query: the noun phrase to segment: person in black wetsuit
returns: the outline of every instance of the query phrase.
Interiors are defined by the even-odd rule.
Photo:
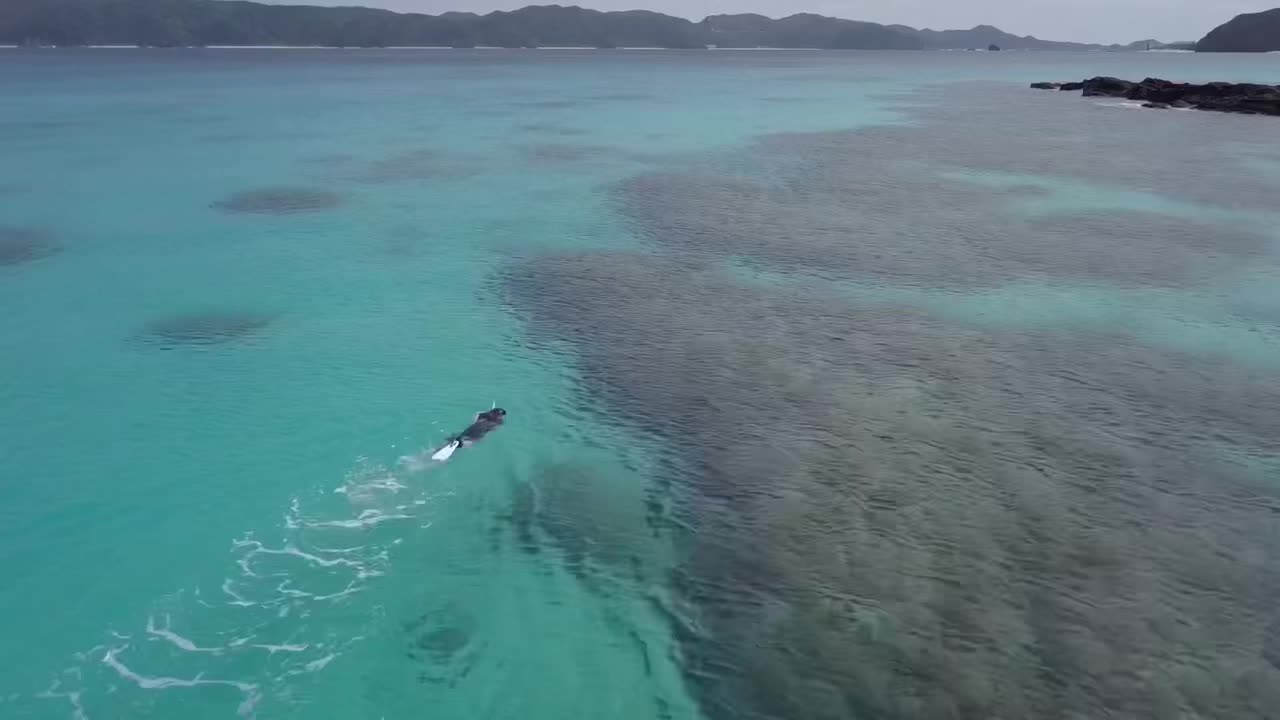
[[[505,419],[506,411],[496,407],[491,410],[479,413],[474,422],[461,433],[449,439],[447,443],[432,455],[432,459],[438,461],[447,461],[456,450],[475,442],[491,431],[501,426]]]
[[[459,443],[470,443],[479,440],[486,434],[500,426],[503,422],[506,414],[505,410],[501,408],[495,408],[478,414],[475,421],[461,433],[453,438],[450,442]]]

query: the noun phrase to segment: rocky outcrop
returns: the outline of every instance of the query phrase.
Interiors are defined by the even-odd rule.
[[[1179,83],[1156,78],[1149,78],[1137,83],[1112,77],[1095,77],[1079,83],[1034,83],[1031,87],[1037,89],[1081,90],[1085,97],[1114,97],[1144,102],[1144,107],[1165,108],[1190,108],[1223,112],[1280,116],[1280,86],[1246,83],[1213,82],[1204,84]]]
[[[1267,11],[1240,15],[1213,30],[1197,43],[1196,49],[1200,52],[1265,52],[1280,51],[1280,7]]]
[[[1112,77],[1097,77],[1084,81],[1082,90],[1085,97],[1124,97],[1136,84],[1131,82]]]

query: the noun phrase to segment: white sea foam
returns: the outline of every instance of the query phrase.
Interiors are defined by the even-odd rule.
[[[397,465],[405,471],[414,474],[435,468],[440,467],[440,463],[432,459],[432,455],[437,451],[434,449],[420,451],[414,454],[404,455],[398,458]]]
[[[225,578],[221,588],[225,594],[233,599],[227,604],[244,607],[249,607],[259,604],[254,602],[249,601],[235,591],[230,578]]]
[[[296,557],[320,567],[327,567],[345,566],[360,570],[364,567],[362,563],[345,558],[324,558],[302,550],[293,545],[286,545],[281,548],[269,548],[256,541],[245,541],[239,546],[252,548],[246,557],[259,554],[264,555],[289,556]]]
[[[122,652],[128,649],[127,645],[109,649],[102,658],[102,662],[113,669],[121,678],[132,682],[139,687],[146,690],[162,690],[176,688],[189,688],[203,686],[225,686],[235,688],[246,696],[237,709],[241,716],[250,716],[260,697],[257,684],[228,680],[208,680],[199,675],[191,679],[186,679],[162,676],[144,676],[132,670],[121,662],[117,656]]]
[[[1096,105],[1103,107],[1116,107],[1134,109],[1142,109],[1144,103],[1140,101],[1118,100],[1120,101],[1107,101],[1097,102]]]
[[[317,672],[323,669],[335,659],[337,655],[332,653],[319,659],[307,663],[304,667],[307,672]]]
[[[345,589],[336,593],[325,595],[314,595],[312,599],[319,601],[326,601],[340,599],[360,592],[364,588],[358,587],[353,583],[348,585]]]
[[[308,528],[346,528],[350,529],[372,527],[388,521],[407,519],[412,519],[407,515],[386,515],[377,510],[367,509],[356,518],[352,519],[305,523]]]
[[[237,564],[240,568],[243,575],[247,577],[257,577],[257,573],[252,568],[250,562],[252,553],[248,553],[237,559]],[[237,540],[232,543],[233,549],[239,549],[248,545],[254,541],[244,540]]]
[[[293,598],[313,598],[314,594],[291,587],[290,580],[285,580],[277,586],[276,590],[282,595]]]
[[[73,655],[75,659],[82,662],[87,660],[98,652],[107,648],[103,645],[98,645],[86,651],[78,652]],[[73,668],[72,670],[77,674],[79,673],[79,668]]]
[[[310,646],[305,644],[298,645],[284,644],[275,645],[269,644],[254,644],[251,647],[268,651],[272,655],[279,652],[294,653],[305,652]]]
[[[350,548],[332,548],[316,546],[314,549],[318,552],[337,554],[351,554],[359,552],[365,549],[365,546],[358,546]]]
[[[375,496],[382,492],[397,493],[408,488],[390,475],[370,479],[360,482],[348,482],[343,492],[349,496]]]
[[[117,677],[143,690],[158,691],[206,686],[226,686],[240,691],[239,714],[251,716],[263,696],[264,678],[277,682],[293,675],[322,672],[360,636],[331,645],[331,638],[313,634],[320,623],[301,624],[304,618],[325,618],[326,609],[347,603],[368,588],[370,580],[386,574],[391,562],[390,550],[405,540],[386,530],[362,535],[358,545],[343,541],[351,531],[367,531],[405,521],[425,521],[423,510],[434,497],[407,485],[402,469],[397,476],[362,459],[337,493],[347,496],[346,510],[321,503],[318,510],[311,508],[305,494],[292,497],[273,536],[249,532],[231,542],[232,561],[239,571],[222,578],[219,592],[183,591],[156,605],[137,634],[111,633],[104,643],[77,655],[75,664],[57,678],[61,683],[42,696],[70,703],[74,720],[88,720],[84,707],[98,713],[97,705],[124,685],[116,681],[87,683],[81,669],[95,663],[112,669]],[[142,641],[161,643],[189,656],[182,666],[198,661],[196,668],[175,673],[165,663],[164,654],[139,656],[132,667],[122,659]],[[240,672],[231,668],[254,667],[253,663],[266,663],[249,678],[237,679]],[[283,620],[297,629],[282,637],[269,631]],[[192,638],[235,638],[223,645],[205,645]],[[239,608],[231,615],[218,609]],[[270,659],[289,655],[297,660]],[[331,539],[317,544],[314,538]]]
[[[285,515],[284,520],[286,529],[297,529],[300,525],[300,505],[298,497],[291,498],[290,510]]]
[[[49,689],[35,696],[42,699],[65,699],[70,703],[72,710],[72,720],[88,720],[88,716],[82,703],[83,691],[71,691],[61,692],[61,681],[56,681]],[[19,696],[15,694],[9,697],[10,701],[18,700]]]
[[[172,619],[166,614],[165,627],[160,628],[155,625],[154,617],[148,617],[146,630],[148,634],[160,638],[169,642],[173,645],[187,652],[220,654],[224,648],[205,648],[197,646],[193,641],[172,631]]]

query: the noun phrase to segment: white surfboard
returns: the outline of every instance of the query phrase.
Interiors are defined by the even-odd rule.
[[[457,449],[461,447],[462,443],[459,441],[453,441],[448,444],[434,453],[430,458],[433,460],[442,462],[448,460]]]

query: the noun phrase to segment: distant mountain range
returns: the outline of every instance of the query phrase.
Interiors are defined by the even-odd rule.
[[[935,31],[802,14],[776,19],[754,14],[715,15],[698,22],[647,11],[607,12],[552,5],[485,14],[453,12],[437,16],[399,13],[373,8],[272,5],[234,0],[0,0],[0,43],[38,45],[244,46],[255,45],[361,47],[413,46],[584,47],[739,48],[761,47],[836,49],[973,49],[994,46],[1007,50],[1134,50],[1174,47],[1150,40],[1123,46],[1044,41],[1030,36],[1020,37],[983,24],[969,30]]]

